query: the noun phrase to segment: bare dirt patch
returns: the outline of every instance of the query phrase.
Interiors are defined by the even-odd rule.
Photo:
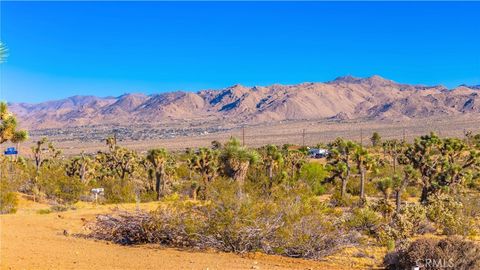
[[[135,205],[131,204],[96,206],[89,204],[77,204],[78,209],[64,212],[45,214],[40,214],[37,210],[49,208],[47,206],[22,199],[18,213],[0,216],[1,239],[0,244],[0,261],[1,269],[325,269],[334,270],[358,268],[362,269],[371,266],[380,260],[383,252],[373,249],[366,251],[374,255],[369,258],[354,257],[359,251],[355,249],[347,249],[320,262],[266,255],[259,253],[243,255],[210,251],[203,251],[181,250],[153,245],[129,246],[121,246],[106,242],[80,238],[71,235],[84,232],[83,225],[87,222],[93,220],[96,214],[110,212],[115,207],[127,210],[133,210]],[[147,203],[140,206],[144,209],[152,209],[156,207],[156,203]]]

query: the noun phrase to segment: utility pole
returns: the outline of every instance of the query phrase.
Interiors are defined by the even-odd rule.
[[[302,146],[305,147],[305,129],[303,129],[302,132]]]
[[[245,126],[242,126],[242,143],[244,147],[245,145]]]
[[[114,133],[113,135],[114,141],[115,146],[117,143],[117,134],[118,130],[116,129],[114,129],[113,131]]]
[[[406,142],[406,138],[405,127],[403,127],[403,142]]]
[[[364,147],[363,146],[363,128],[361,128],[360,131],[360,146]]]

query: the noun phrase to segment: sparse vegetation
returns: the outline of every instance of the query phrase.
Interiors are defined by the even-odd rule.
[[[392,253],[386,259],[389,265],[408,265],[402,260],[392,261],[392,254],[409,254],[417,244],[412,244],[412,238],[425,235],[474,237],[479,231],[478,187],[480,163],[479,149],[473,135],[464,140],[439,137],[433,133],[416,139],[413,144],[390,140],[368,147],[340,138],[327,145],[330,152],[326,160],[308,160],[306,147],[268,145],[255,149],[244,146],[234,137],[225,143],[213,142],[211,146],[179,152],[169,152],[164,149],[154,149],[142,154],[119,145],[114,136],[106,139],[107,151],[65,158],[54,145],[45,138],[38,141],[33,149],[33,159],[1,159],[2,171],[2,213],[15,212],[15,192],[28,193],[36,200],[49,202],[53,207],[37,211],[43,214],[68,210],[78,199],[98,203],[146,201],[159,200],[158,209],[151,212],[118,212],[98,216],[96,221],[89,224],[89,237],[125,244],[157,243],[168,246],[205,249],[210,248],[231,252],[261,251],[265,253],[314,259],[319,259],[347,246],[367,245],[386,246]],[[95,200],[88,190],[103,187],[105,193]]]

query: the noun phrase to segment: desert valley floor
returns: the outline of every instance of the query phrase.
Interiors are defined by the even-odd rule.
[[[224,131],[220,131],[212,133],[194,134],[189,134],[167,138],[134,139],[118,134],[119,144],[140,151],[145,151],[152,148],[163,147],[173,151],[182,151],[189,147],[209,146],[213,140],[224,142],[233,136],[241,140],[245,139],[245,144],[250,147],[255,147],[270,144],[298,144],[315,145],[319,143],[327,143],[339,137],[369,144],[369,139],[373,132],[379,132],[384,139],[405,139],[410,142],[415,137],[427,134],[433,131],[442,136],[463,137],[466,130],[475,133],[480,132],[480,116],[450,116],[448,117],[434,117],[419,119],[413,119],[406,121],[365,121],[357,120],[333,121],[323,120],[287,121],[268,124],[248,125],[244,129],[237,126]],[[20,150],[25,153],[29,152],[32,144],[43,136],[47,136],[66,155],[74,155],[82,152],[93,153],[106,148],[104,139],[108,136],[112,136],[119,127],[104,127],[102,135],[88,126],[71,130],[65,127],[63,133],[51,134],[51,130],[37,130],[31,131],[31,140],[24,144],[20,145]],[[209,124],[198,128],[206,130],[213,127]],[[162,129],[170,127],[158,125],[153,128]],[[124,129],[134,131],[134,127],[125,126]],[[84,139],[96,135],[97,139],[88,140]]]

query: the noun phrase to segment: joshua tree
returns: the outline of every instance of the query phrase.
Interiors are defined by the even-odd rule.
[[[379,133],[378,132],[374,132],[372,135],[372,137],[370,139],[372,143],[372,146],[375,147],[379,146],[381,143],[381,137]]]
[[[259,158],[258,152],[250,150],[242,146],[238,140],[232,137],[224,146],[220,155],[220,160],[223,164],[224,172],[226,175],[232,178],[239,183],[240,188],[239,195],[241,198],[243,195],[243,188],[248,169],[250,165],[256,163]]]
[[[166,150],[162,148],[163,149],[155,149],[149,150],[146,158],[148,162],[152,165],[153,170],[152,171],[156,179],[155,190],[157,193],[157,201],[164,195],[166,191],[168,174],[167,170],[170,169],[167,167],[172,165],[172,158],[170,154]]]
[[[34,156],[36,172],[37,176],[42,165],[55,159],[60,156],[61,152],[61,151],[56,149],[52,143],[48,141],[49,140],[45,137],[44,136],[41,140],[37,141],[35,146],[33,147],[32,148],[32,152]]]
[[[13,114],[8,111],[8,105],[4,102],[0,102],[0,144],[10,141],[13,143],[19,143],[24,141],[28,139],[28,135],[27,131],[21,130],[17,130],[17,121]]]
[[[416,139],[414,144],[408,147],[405,153],[405,161],[420,173],[422,188],[421,203],[428,203],[428,196],[446,187],[455,187],[463,182],[467,175],[471,175],[472,171],[480,167],[480,153],[474,149],[468,149],[467,145],[462,140],[449,138],[443,139],[440,138],[434,133],[429,134]]]
[[[384,142],[382,146],[383,146],[384,153],[390,156],[392,160],[393,172],[395,175],[399,157],[403,153],[405,144],[395,139],[392,140],[388,140]]]
[[[35,175],[32,180],[32,184],[33,200],[36,201],[36,195],[38,192],[37,181],[38,183],[38,177],[40,173],[40,168],[45,165],[56,160],[60,155],[61,151],[56,149],[50,141],[45,137],[40,140],[36,142],[36,145],[32,147],[32,151],[34,158],[36,171],[35,169]]]
[[[381,200],[380,202],[381,210],[383,213],[385,218],[389,217],[390,215],[393,211],[393,209],[391,205],[388,200],[391,194],[393,183],[392,179],[389,177],[385,177],[387,178],[382,179],[377,182],[377,189],[382,192],[383,196],[382,202]]]
[[[355,143],[351,141],[347,141],[341,138],[337,138],[334,142],[329,145],[331,152],[327,159],[329,164],[327,164],[330,169],[332,174],[331,179],[339,178],[341,181],[341,195],[343,199],[346,194],[347,184],[349,179],[351,175],[351,171],[354,154],[357,147]]]
[[[306,162],[306,154],[303,152],[299,150],[295,150],[295,149],[291,150],[287,148],[284,147],[283,152],[285,166],[290,170],[290,176],[292,180],[296,178],[305,162]]]
[[[269,181],[268,187],[271,188],[271,187],[273,183],[274,174],[274,170],[283,164],[283,156],[281,152],[282,151],[279,151],[278,147],[274,145],[267,145],[262,149],[263,159],[263,163],[264,163],[267,175],[268,175]]]
[[[94,162],[88,155],[87,157],[83,151],[80,156],[72,158],[66,166],[65,169],[66,170],[66,174],[71,177],[75,176],[79,177],[82,183],[86,184],[90,181],[90,177],[94,175],[95,171]]]
[[[413,167],[410,165],[408,165],[404,167],[403,172],[403,177],[402,177],[398,175],[394,175],[393,180],[393,186],[395,193],[396,208],[396,212],[399,213],[401,209],[401,197],[402,193],[409,184],[413,182],[417,178],[417,174]]]
[[[208,148],[200,148],[197,152],[191,153],[191,157],[188,163],[191,170],[195,171],[200,174],[202,181],[202,185],[195,184],[195,185],[191,187],[195,190],[193,194],[195,200],[197,194],[200,189],[205,191],[209,183],[218,175],[219,165],[219,152],[216,150]],[[202,194],[205,196],[207,194]]]
[[[356,162],[358,173],[359,171],[360,179],[360,196],[362,205],[366,202],[365,189],[365,184],[366,180],[367,172],[371,170],[375,167],[376,163],[375,159],[369,154],[367,149],[366,149],[361,146],[357,146],[357,147],[354,154],[354,161]]]
[[[222,148],[222,146],[221,142],[220,142],[216,140],[215,140],[211,142],[211,148],[215,150],[218,150]]]
[[[8,105],[4,102],[0,102],[0,144],[10,141],[13,143],[17,144],[17,149],[19,143],[26,141],[28,138],[28,132],[24,130],[17,130],[17,121],[11,112],[8,111]],[[8,54],[7,53],[7,49],[0,40],[0,63],[3,63]]]

